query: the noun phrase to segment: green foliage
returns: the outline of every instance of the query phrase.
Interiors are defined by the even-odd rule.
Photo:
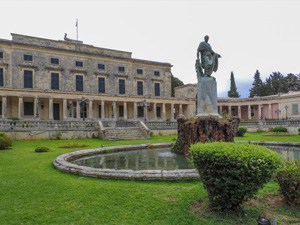
[[[35,150],[35,152],[41,153],[42,152],[48,152],[51,150],[47,147],[36,147]]]
[[[259,96],[263,96],[264,95],[263,92],[263,83],[260,76],[260,73],[257,69],[256,72],[254,76],[254,80],[252,84],[252,88],[249,90],[250,94],[249,97]]]
[[[240,96],[237,90],[237,89],[234,76],[233,72],[231,72],[230,83],[230,90],[228,92],[228,97],[233,98],[239,98]]]
[[[239,126],[238,131],[237,130],[236,136],[241,137],[245,136],[244,135],[247,131],[247,127],[243,126]]]
[[[285,201],[288,205],[295,206],[300,206],[300,161],[296,162],[296,161],[291,163],[287,163],[286,167],[283,168],[279,170],[276,177],[280,186],[280,191],[284,197]]]
[[[288,131],[286,127],[281,126],[277,126],[273,128],[272,131],[273,132],[287,132]]]
[[[174,88],[180,86],[184,85],[184,84],[181,80],[176,77],[175,78],[172,74],[171,79],[171,96],[174,97]]]
[[[300,136],[300,128],[298,128],[298,133]]]
[[[191,146],[190,151],[192,155],[194,163],[200,175],[200,178],[208,192],[209,200],[211,208],[216,211],[233,211],[238,209],[243,202],[252,198],[263,185],[271,179],[273,174],[281,163],[281,158],[274,152],[265,147],[251,144],[237,143],[213,142],[214,143],[196,144]]]
[[[0,132],[0,150],[6,149],[11,147],[12,145],[12,141],[10,137],[4,132]]]

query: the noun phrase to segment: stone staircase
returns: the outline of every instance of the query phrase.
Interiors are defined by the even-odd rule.
[[[102,124],[106,124],[101,121],[99,121],[100,133],[100,137],[104,139],[105,140],[120,140],[141,139],[146,139],[150,138],[150,131],[143,122],[139,121],[132,121],[128,122],[128,121],[124,122],[123,120],[120,124],[120,122],[112,122],[111,121],[110,126],[106,127]]]

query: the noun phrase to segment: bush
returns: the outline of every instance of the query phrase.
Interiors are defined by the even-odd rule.
[[[298,128],[298,133],[300,136],[300,128]]]
[[[36,149],[35,147],[35,152],[39,152],[37,153],[43,152],[47,152],[51,150],[47,147],[37,147]]]
[[[287,132],[287,128],[286,128],[282,126],[277,126],[273,128],[272,131],[273,132]]]
[[[242,143],[214,142],[212,143],[198,143],[191,146],[190,151],[195,165],[199,173],[200,178],[208,192],[210,207],[216,211],[233,211],[239,209],[241,204],[245,201],[253,197],[262,186],[272,178],[273,174],[280,165],[281,163],[281,159],[278,154],[265,147],[257,145]]]
[[[289,205],[292,206],[300,206],[300,161],[296,162],[288,163],[284,168],[279,170],[276,177],[280,186],[280,191],[284,197],[285,202]]]
[[[10,137],[5,133],[4,132],[0,132],[0,150],[10,148],[12,145],[12,141]]]
[[[247,131],[247,127],[243,126],[239,126],[238,131],[237,130],[236,136],[241,137],[245,136],[244,135]]]

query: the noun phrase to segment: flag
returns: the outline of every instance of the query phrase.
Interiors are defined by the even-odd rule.
[[[78,19],[76,19],[76,27],[78,27]]]

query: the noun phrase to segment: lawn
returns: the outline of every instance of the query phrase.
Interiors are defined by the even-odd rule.
[[[155,182],[108,180],[81,177],[61,172],[52,167],[52,162],[58,155],[76,150],[72,148],[60,148],[64,146],[86,145],[85,149],[106,146],[147,143],[172,142],[175,136],[156,136],[149,140],[119,141],[105,141],[97,139],[65,140],[23,141],[14,141],[12,149],[0,151],[0,224],[140,224],[206,224],[257,224],[257,217],[262,214],[270,216],[277,214],[279,221],[297,221],[297,217],[300,217],[300,210],[290,209],[282,205],[274,206],[274,199],[280,200],[278,194],[278,185],[274,182],[270,182],[259,194],[257,199],[245,204],[245,212],[241,215],[220,215],[210,212],[207,207],[207,194],[201,183],[196,181],[190,182]],[[45,153],[35,153],[34,148],[39,146],[48,146],[52,151]]]
[[[261,141],[280,142],[300,142],[300,135],[294,134],[288,134],[282,133],[280,134],[264,132],[246,132],[244,136],[245,137],[235,137],[235,140],[238,141]]]

